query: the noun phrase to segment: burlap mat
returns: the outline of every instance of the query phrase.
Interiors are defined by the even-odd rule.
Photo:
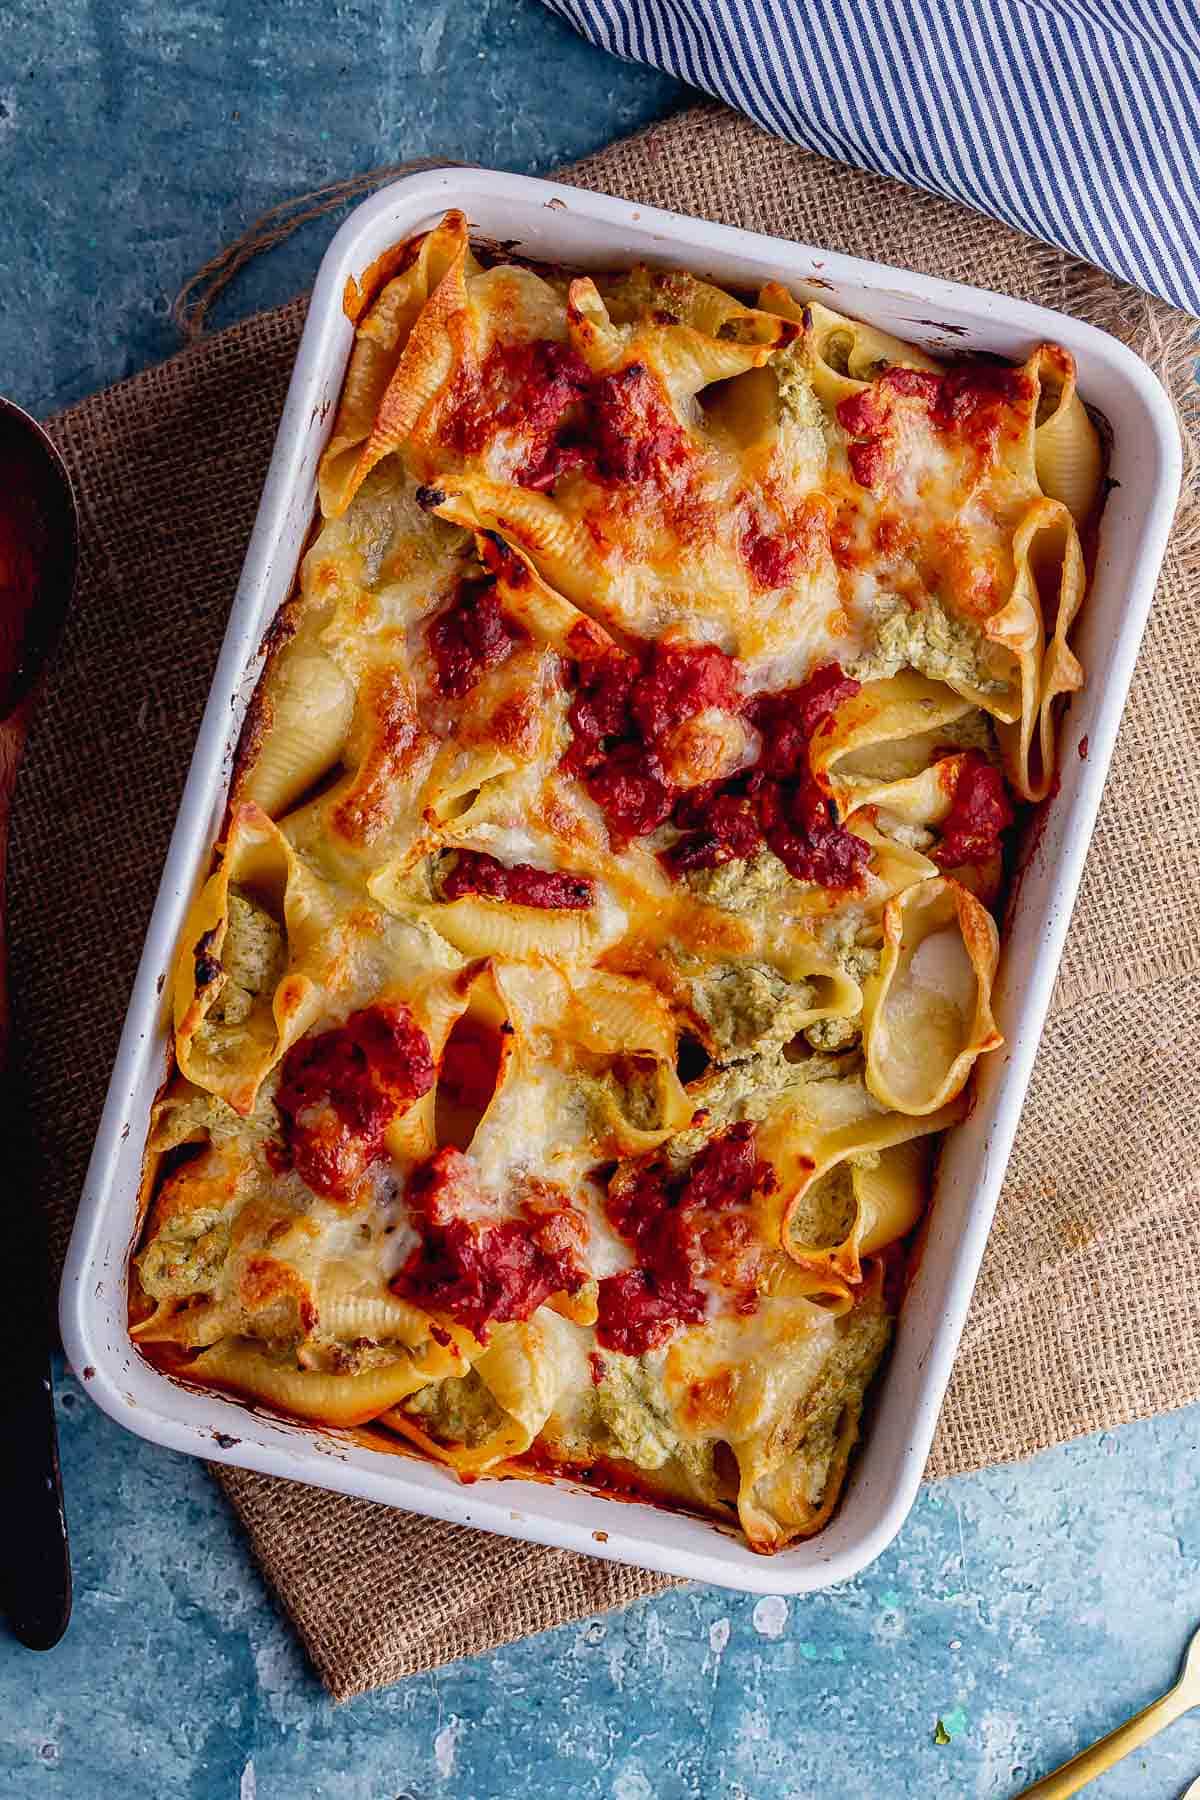
[[[935,1476],[1026,1455],[1057,1440],[1187,1402],[1200,1395],[1200,1212],[1193,1121],[1200,1065],[1200,662],[1200,509],[1191,455],[1185,495],[1144,649],[999,1215],[930,1464]],[[37,1099],[31,1191],[48,1196],[58,1252],[65,1242],[165,847],[256,505],[305,308],[301,300],[230,329],[59,416],[52,429],[78,481],[83,523],[83,574],[66,641],[37,722],[18,801],[12,860],[14,971],[21,1044]],[[661,1577],[500,1539],[226,1468],[217,1473],[329,1690],[339,1698],[657,1590]],[[1106,327],[1146,356],[1190,413],[1193,322],[1067,256],[967,211],[786,146],[722,109],[700,108],[606,151],[569,171],[571,182],[1037,299]]]

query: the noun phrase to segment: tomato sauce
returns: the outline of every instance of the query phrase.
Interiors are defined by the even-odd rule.
[[[709,784],[685,794],[673,809],[673,821],[686,835],[665,857],[666,866],[674,873],[705,869],[753,856],[765,843],[795,878],[833,889],[854,891],[861,887],[870,846],[835,822],[830,802],[813,777],[808,760],[811,737],[843,701],[857,693],[860,686],[835,663],[819,667],[802,686],[753,698],[744,710],[762,738],[756,766],[724,782]]]
[[[487,1201],[478,1188],[472,1165],[461,1151],[444,1147],[413,1173],[407,1190],[413,1221],[422,1230],[422,1242],[391,1282],[392,1291],[421,1305],[447,1313],[486,1344],[492,1323],[524,1320],[556,1292],[576,1293],[589,1277],[581,1253],[586,1240],[586,1220],[568,1205],[557,1207],[527,1200],[519,1217],[490,1223],[486,1217]]]
[[[847,458],[851,473],[859,486],[872,490],[881,486],[887,465],[887,449],[881,438],[850,443],[847,449]]]
[[[519,629],[503,614],[493,582],[461,581],[449,605],[436,615],[426,627],[427,642],[434,662],[438,690],[447,697],[461,698],[473,689],[484,674],[507,659],[520,637]]]
[[[571,469],[582,469],[596,483],[634,486],[654,482],[660,485],[693,454],[689,438],[674,414],[660,384],[643,365],[635,363],[605,375],[595,377],[585,370],[588,385],[574,388],[572,399],[583,403],[556,426],[515,476],[520,483],[545,491]]]
[[[599,767],[608,751],[621,740],[633,736],[632,692],[641,670],[640,660],[614,647],[598,654],[585,650],[574,670],[575,696],[568,714],[573,739],[563,758],[563,766],[569,773],[586,774]]]
[[[712,868],[729,861],[750,859],[759,851],[764,841],[753,797],[745,791],[746,783],[728,784],[716,782],[691,790],[680,799],[673,812],[673,822],[688,834],[667,854],[667,866],[672,873],[684,874],[689,871]]]
[[[546,458],[567,414],[589,388],[593,376],[582,358],[564,342],[546,339],[523,342],[494,342],[477,371],[461,371],[441,434],[444,443],[464,455],[476,453],[500,430],[513,427],[529,440],[529,452],[517,480],[536,487],[538,465]]]
[[[562,763],[567,772],[581,774],[618,842],[649,834],[671,819],[686,836],[664,857],[669,871],[678,874],[752,856],[765,842],[796,878],[839,889],[858,889],[870,850],[864,841],[835,824],[830,804],[810,773],[807,748],[814,732],[859,686],[835,664],[824,665],[799,687],[741,702],[739,664],[714,645],[656,645],[639,656],[614,648],[581,657],[576,670],[576,693],[568,715],[574,737]],[[682,791],[665,776],[658,750],[677,725],[711,708],[745,715],[763,740],[757,765],[729,779]]]
[[[597,1340],[604,1348],[635,1356],[665,1344],[682,1325],[701,1323],[706,1313],[706,1303],[704,1294],[646,1269],[633,1268],[599,1282]]]
[[[842,399],[835,408],[837,420],[852,438],[873,438],[885,429],[888,419],[888,413],[875,387],[868,387]]]
[[[660,384],[643,364],[633,363],[597,379],[592,391],[588,425],[593,467],[599,479],[631,486],[653,480],[685,463],[691,453],[690,440],[674,414]]]
[[[986,863],[1000,853],[1002,834],[1013,824],[1014,814],[1001,773],[978,750],[965,753],[960,764],[951,809],[941,827],[941,839],[933,854],[934,860],[943,868]]]
[[[544,492],[571,469],[584,469],[596,482],[635,485],[660,479],[691,456],[690,442],[657,378],[640,362],[606,374],[595,374],[576,351],[560,341],[541,339],[524,343],[494,342],[478,370],[461,369],[439,434],[447,447],[463,456],[477,454],[497,435],[510,430],[526,441],[525,455],[512,475],[518,484]]]
[[[740,541],[741,553],[747,563],[756,586],[762,590],[773,590],[785,586],[789,580],[796,557],[796,550],[781,536],[764,533],[755,521],[745,528]]]
[[[870,854],[869,844],[834,821],[831,803],[809,773],[789,782],[764,781],[755,794],[756,810],[766,844],[796,880],[813,883],[832,890],[859,890]]]
[[[678,791],[661,773],[653,751],[635,742],[619,744],[587,778],[588,791],[605,814],[613,838],[621,843],[651,833],[669,819]]]
[[[352,1014],[344,1025],[299,1040],[285,1056],[275,1102],[282,1124],[285,1166],[293,1167],[313,1192],[337,1201],[349,1201],[370,1164],[385,1155],[384,1136],[389,1125],[433,1086],[434,1066],[428,1039],[404,1003],[379,1003]]]
[[[453,1105],[473,1113],[478,1120],[492,1099],[498,1078],[501,1056],[501,1038],[494,1029],[465,1013],[456,1022],[445,1043],[438,1071],[439,1101],[443,1096]]]
[[[831,549],[831,511],[824,495],[809,496],[796,507],[788,509],[784,517],[775,516],[766,521],[760,516],[753,516],[743,525],[739,541],[740,551],[748,566],[754,585],[761,591],[771,591],[787,586],[795,577],[798,568],[814,569]]]
[[[921,370],[899,365],[887,369],[880,375],[878,385],[880,389],[920,399],[932,409],[938,406],[943,392],[944,377],[938,372]]]
[[[853,441],[846,448],[851,475],[862,488],[877,489],[882,485],[888,461],[888,440],[895,432],[887,399],[892,395],[913,399],[928,410],[931,421],[938,430],[967,437],[984,449],[994,442],[999,429],[1001,408],[1018,406],[1026,390],[1021,372],[1003,365],[982,363],[935,372],[897,366],[885,370],[873,385],[840,401],[835,416]]]
[[[930,406],[935,424],[944,429],[979,428],[983,423],[992,424],[999,409],[1019,405],[1025,392],[1025,380],[1020,371],[1000,364],[975,363],[958,369],[952,368],[938,378],[941,386]]]
[[[877,385],[845,398],[836,406],[836,418],[852,440],[847,447],[847,459],[852,477],[861,488],[874,489],[882,485],[887,463],[886,437],[889,420],[888,408],[882,405]]]
[[[448,902],[470,894],[541,909],[585,909],[595,902],[594,884],[589,878],[564,872],[546,871],[526,863],[505,865],[490,854],[459,850],[451,872],[441,881],[441,893]]]
[[[838,663],[819,666],[800,686],[758,696],[749,705],[748,714],[764,740],[758,766],[764,773],[784,779],[793,778],[807,768],[809,742],[820,726],[835,713],[839,706],[859,693],[860,683],[844,674]]]
[[[647,668],[630,690],[630,711],[640,736],[648,744],[665,737],[676,725],[712,707],[733,713],[739,705],[739,680],[737,663],[713,644],[678,646],[658,644]]]
[[[567,772],[582,775],[594,800],[602,808],[615,839],[625,841],[650,833],[668,820],[680,789],[665,776],[658,749],[677,726],[711,707],[735,712],[740,704],[739,665],[715,645],[655,645],[636,656],[613,647],[598,654],[584,653],[575,668],[576,693],[567,717],[574,735],[562,762]]]
[[[697,1323],[707,1315],[707,1297],[698,1284],[704,1276],[752,1291],[757,1252],[748,1204],[755,1191],[768,1191],[775,1183],[774,1169],[756,1155],[756,1125],[745,1121],[709,1140],[685,1172],[676,1173],[664,1159],[651,1157],[610,1183],[605,1207],[614,1229],[633,1247],[638,1266],[599,1282],[597,1340],[600,1347],[635,1355],[664,1344],[681,1325]]]
[[[582,357],[561,343],[543,340],[527,347],[527,363],[518,392],[499,413],[499,424],[516,427],[528,439],[528,452],[515,477],[519,484],[538,490],[549,489],[564,472],[587,461],[584,445],[571,442],[566,422],[587,394],[593,377]]]

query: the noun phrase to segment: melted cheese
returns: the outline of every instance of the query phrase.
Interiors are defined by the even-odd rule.
[[[936,859],[965,769],[1001,762],[1018,797],[1044,793],[1053,777],[1053,700],[1083,679],[1067,641],[1084,589],[1077,526],[1092,503],[1100,465],[1066,354],[1043,346],[1022,369],[949,375],[912,348],[769,284],[755,307],[681,272],[584,277],[479,263],[452,213],[377,291],[355,292],[356,348],[320,480],[324,517],[279,620],[238,759],[229,829],[181,943],[175,991],[177,1068],[157,1107],[148,1153],[153,1200],[133,1286],[138,1337],[200,1358],[196,1371],[306,1417],[382,1423],[472,1476],[530,1452],[580,1466],[605,1458],[684,1503],[739,1517],[758,1549],[819,1529],[836,1500],[867,1385],[888,1336],[879,1253],[911,1231],[925,1204],[932,1137],[960,1117],[974,1060],[999,1042],[990,1010],[997,930],[975,892],[995,892],[994,867],[946,877]],[[572,764],[580,662],[633,651],[651,669],[654,646],[716,646],[737,661],[726,698],[686,704],[654,738],[638,707],[606,716],[641,779],[752,798],[771,736],[751,698],[790,689],[835,660],[864,684],[809,733],[807,770],[867,859],[852,891],[795,878],[782,840],[673,876],[670,858],[693,827],[667,821],[629,839]],[[348,1192],[316,1192],[292,1155],[280,1095],[294,1049],[380,1005],[406,1008],[437,1081],[389,1117]],[[479,1329],[401,1296],[431,1228],[413,1185],[445,1133],[457,1152],[453,1216],[478,1239],[573,1214],[574,1285]],[[605,1281],[687,1286],[686,1312],[638,1352],[604,1336]],[[458,867],[520,871],[517,884],[567,876],[572,903],[546,906],[443,888]],[[753,1185],[686,1199],[715,1142],[753,1130]],[[631,1223],[614,1198],[642,1176],[646,1218]],[[454,1047],[474,1042],[483,1059],[463,1087]],[[295,1116],[314,1130],[324,1116],[319,1095]]]

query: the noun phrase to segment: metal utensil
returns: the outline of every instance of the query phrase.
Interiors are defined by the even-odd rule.
[[[0,1485],[0,1603],[17,1638],[31,1649],[49,1649],[63,1636],[71,1609],[71,1575],[51,1386],[48,1261],[45,1212],[37,1197],[16,1193],[4,1210],[5,1306],[0,1311],[0,1438],[5,1464]],[[70,479],[54,445],[35,420],[11,402],[0,400],[0,1116],[9,1153],[27,1128],[28,1102],[19,1092],[10,1053],[5,874],[11,804],[41,671],[60,634],[74,584],[78,550],[78,516]]]
[[[1044,1800],[1064,1800],[1098,1777],[1195,1705],[1200,1704],[1200,1628],[1196,1629],[1190,1641],[1178,1681],[1169,1691],[1119,1727],[1059,1768],[1024,1791],[1023,1800],[1039,1795]],[[1184,1800],[1200,1799],[1199,1780],[1189,1788]]]

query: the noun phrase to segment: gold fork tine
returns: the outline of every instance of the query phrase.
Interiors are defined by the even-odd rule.
[[[1168,1692],[1112,1732],[1024,1791],[1021,1800],[1065,1800],[1145,1743],[1186,1711],[1200,1702],[1200,1631],[1199,1627],[1190,1641],[1179,1680]],[[1184,1800],[1200,1800],[1200,1783],[1198,1779],[1187,1791]]]

